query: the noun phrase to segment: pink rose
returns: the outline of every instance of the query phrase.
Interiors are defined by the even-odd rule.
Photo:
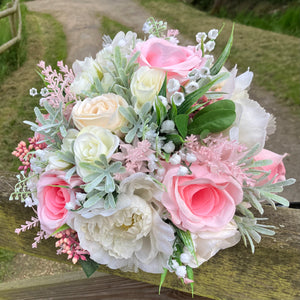
[[[272,179],[275,175],[277,175],[273,182],[275,183],[277,182],[286,180],[285,174],[286,172],[284,165],[282,161],[286,154],[282,155],[280,155],[271,151],[264,149],[254,157],[255,162],[256,161],[261,160],[272,160],[272,164],[270,165],[260,167],[257,169],[261,169],[265,171],[271,171],[271,172],[268,177],[265,181],[258,182],[259,186],[266,183]]]
[[[209,172],[209,168],[205,165],[191,165],[192,175],[178,176],[178,172],[179,166],[170,166],[167,170],[163,182],[166,187],[167,191],[163,193],[162,202],[171,215],[172,221],[175,225],[184,230],[188,230],[193,233],[198,233],[204,231],[219,231],[231,221],[236,211],[236,205],[242,201],[243,197],[243,192],[241,187],[232,177]]]
[[[65,173],[61,171],[50,171],[42,174],[39,179],[37,183],[37,196],[39,203],[37,209],[38,217],[40,221],[41,227],[47,234],[51,234],[57,229],[64,224],[68,215],[68,211],[65,207],[66,203],[70,202],[75,204],[75,195],[76,191],[73,188],[82,184],[82,180],[78,176],[74,176],[71,178],[69,183],[65,181]],[[61,186],[66,186],[69,188],[59,187]]]
[[[187,47],[179,46],[168,41],[163,39],[157,38],[152,38],[144,42],[137,43],[135,50],[141,53],[138,59],[138,63],[142,66],[146,66],[163,70],[163,71],[167,72],[168,79],[175,78],[182,82],[186,79],[189,72],[195,68],[199,69],[205,64],[205,60],[202,56],[201,50],[197,51],[195,47]]]

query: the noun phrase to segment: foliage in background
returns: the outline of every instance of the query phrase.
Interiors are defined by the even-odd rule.
[[[26,43],[27,39],[26,26],[25,18],[26,20],[27,9],[25,5],[21,4],[22,24],[22,33],[21,40],[1,54],[0,55],[0,85],[2,81],[3,83],[4,78],[10,74],[10,73],[18,68],[23,64],[26,59]],[[0,19],[0,46],[12,39],[11,30],[10,31],[9,17],[4,18]],[[7,8],[6,4],[11,2],[11,0],[2,0],[0,3],[0,11]]]
[[[101,24],[100,29],[101,33],[110,36],[112,39],[118,32],[122,31],[125,32],[132,31],[133,29],[126,26],[117,22],[117,21],[111,19],[105,16],[104,16],[102,17],[101,18]]]
[[[61,24],[49,15],[28,12],[26,20],[27,26],[30,30],[30,35],[28,35],[27,58],[23,66],[9,76],[0,86],[0,100],[2,113],[0,117],[0,134],[1,138],[0,159],[0,170],[16,171],[19,165],[11,153],[17,145],[20,140],[27,141],[26,138],[32,135],[29,126],[24,126],[22,120],[29,120],[34,118],[33,108],[38,105],[39,97],[33,97],[29,95],[29,89],[35,87],[39,91],[43,86],[43,82],[36,73],[37,69],[36,65],[41,60],[55,67],[58,60],[65,60],[67,53],[65,36]]]
[[[277,0],[260,1],[256,0],[248,1],[225,1],[227,0],[220,1],[194,0],[191,4],[200,9],[209,12],[216,16],[224,18],[229,18],[239,23],[276,32],[300,37],[300,1],[291,0],[287,1]]]
[[[233,46],[227,67],[231,69],[234,65],[229,62],[236,62],[240,73],[246,71],[250,65],[254,75],[254,84],[273,92],[277,98],[285,102],[285,104],[297,104],[292,107],[297,113],[300,103],[299,92],[299,86],[300,78],[299,69],[296,64],[300,61],[300,47],[299,38],[262,30],[238,24],[236,24],[235,29]],[[214,17],[191,7],[178,0],[139,0],[140,3],[149,10],[151,14],[157,18],[167,20],[170,26],[174,28],[180,28],[183,35],[194,43],[195,37],[195,32],[200,31],[208,32],[212,28],[221,28],[223,23],[225,23],[225,27],[216,42],[216,57],[224,47],[231,30],[232,22],[229,20]]]

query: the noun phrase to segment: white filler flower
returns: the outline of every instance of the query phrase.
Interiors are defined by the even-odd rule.
[[[98,201],[97,209],[92,208],[80,210],[78,213],[74,213],[74,217],[72,226],[78,233],[80,244],[84,249],[88,250],[92,259],[100,264],[106,265],[112,269],[120,269],[124,271],[136,271],[140,269],[146,272],[155,273],[162,273],[164,267],[167,267],[168,260],[173,251],[172,247],[174,239],[174,233],[172,227],[163,221],[161,217],[163,210],[161,203],[158,201],[161,191],[156,183],[152,181],[150,177],[142,173],[137,173],[123,180],[120,185],[120,192],[115,209],[102,209]]]

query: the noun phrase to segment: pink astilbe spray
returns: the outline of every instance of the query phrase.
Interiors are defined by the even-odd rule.
[[[243,158],[247,149],[246,147],[234,141],[230,141],[227,137],[222,137],[222,135],[210,136],[203,140],[204,144],[201,144],[194,135],[192,135],[186,138],[185,148],[186,148],[188,152],[193,153],[196,157],[198,162],[207,164],[211,171],[217,173],[221,173],[226,174],[235,178],[242,186],[245,181],[247,184],[251,184],[252,180],[246,172],[246,170],[238,163],[241,158]]]
[[[19,228],[15,229],[15,233],[20,234],[21,232],[25,232],[27,230],[32,229],[32,228],[37,226],[39,222],[39,219],[36,217],[31,217],[31,221],[26,221],[26,225],[21,225],[21,228]]]
[[[69,104],[77,100],[76,95],[70,91],[70,86],[74,79],[74,74],[71,68],[70,70],[67,65],[63,65],[62,61],[57,62],[57,67],[58,65],[60,73],[55,70],[53,70],[51,66],[45,66],[45,61],[40,61],[37,66],[42,69],[41,73],[44,77],[44,80],[47,84],[47,88],[49,92],[47,96],[44,98],[50,105],[54,107],[58,107],[62,103],[64,109],[68,103]],[[66,116],[70,116],[71,106],[68,105],[67,109],[65,111]]]
[[[24,141],[21,141],[12,153],[12,155],[16,156],[20,160],[22,164],[18,169],[19,170],[23,170],[25,174],[29,168],[30,171],[30,158],[35,155],[29,152],[31,151],[35,151],[43,149],[47,147],[48,146],[44,143],[38,143],[40,138],[36,137],[32,137],[34,138],[28,138],[29,143],[28,148]]]
[[[126,169],[126,172],[121,174],[116,174],[116,180],[121,180],[137,172],[141,172],[145,173],[149,172],[147,166],[147,162],[151,161],[151,155],[155,152],[151,148],[150,141],[145,140],[141,142],[134,142],[134,145],[124,143],[120,144],[121,152],[115,154],[111,157],[115,160],[122,161]]]
[[[72,259],[73,264],[76,264],[79,259],[86,261],[86,255],[89,255],[89,252],[81,248],[80,244],[79,243],[77,232],[72,229],[67,229],[55,234],[55,236],[54,237],[60,239],[56,242],[55,246],[60,248],[56,251],[58,255],[64,253],[68,254],[68,259]]]

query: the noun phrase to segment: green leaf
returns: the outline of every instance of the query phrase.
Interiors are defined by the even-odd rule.
[[[70,228],[70,226],[66,224],[64,224],[56,230],[50,235],[53,236],[58,233],[62,231]]]
[[[177,117],[177,107],[174,102],[175,101],[172,101],[172,105],[170,110],[170,114],[169,116],[170,120],[173,120],[174,122],[176,115]]]
[[[186,267],[188,280],[189,279],[194,281],[194,278],[193,269],[189,266],[187,265]],[[192,298],[194,295],[194,282],[192,282],[190,283],[192,292]]]
[[[221,109],[219,110],[210,111],[195,119],[193,119],[193,123],[192,121],[188,126],[188,134],[192,134],[199,135],[204,130],[208,130],[213,133],[221,132],[231,126],[234,121],[235,121],[236,117],[235,111],[231,110],[225,110]]]
[[[167,268],[164,268],[164,271],[161,275],[159,289],[159,296],[160,294],[161,288],[165,280],[166,276],[168,272]]]
[[[180,135],[176,134],[171,134],[166,136],[168,141],[172,141],[175,145],[182,145],[180,144],[184,143],[184,141]]]
[[[160,90],[158,95],[161,96],[166,97],[167,93],[167,73],[166,73],[164,81],[162,86]]]
[[[231,34],[227,43],[223,51],[215,63],[210,70],[210,74],[213,75],[214,75],[218,74],[222,67],[225,63],[228,57],[229,56],[233,41],[234,24],[233,22]]]
[[[289,205],[289,201],[283,197],[280,196],[269,192],[264,191],[260,191],[261,195],[265,197],[267,201],[268,200],[272,200],[284,206],[288,207]]]
[[[227,100],[220,100],[207,106],[194,115],[193,120],[196,119],[201,116],[208,112],[213,111],[225,109],[223,110],[230,110],[235,111],[235,105],[233,101],[229,100],[225,99]]]
[[[155,104],[156,111],[157,121],[158,126],[160,126],[164,120],[167,114],[167,112],[166,108],[158,97],[157,98]]]
[[[91,197],[87,199],[88,200],[84,202],[83,206],[84,208],[88,208],[94,205],[99,201],[102,199],[105,194],[105,192],[101,192],[97,193]]]
[[[194,244],[191,235],[189,231],[184,231],[180,229],[175,227],[176,232],[184,244],[188,249],[193,256],[197,264],[199,264],[198,263],[194,247]]]
[[[178,130],[178,131],[183,138],[184,139],[186,138],[187,132],[188,123],[189,117],[187,114],[180,114],[175,117],[175,124]]]
[[[80,263],[83,270],[88,278],[98,269],[99,266],[100,265],[88,257],[86,261],[82,260],[80,260]]]
[[[130,109],[130,107],[126,108],[122,106],[120,106],[119,109],[119,111],[122,115],[124,117],[131,123],[134,124],[136,121],[136,114],[133,109]]]
[[[185,97],[185,101],[178,107],[178,113],[181,114],[186,114],[195,103],[217,82],[225,80],[229,75],[228,71],[224,73],[221,73],[208,83],[201,87],[197,90],[189,94]]]

